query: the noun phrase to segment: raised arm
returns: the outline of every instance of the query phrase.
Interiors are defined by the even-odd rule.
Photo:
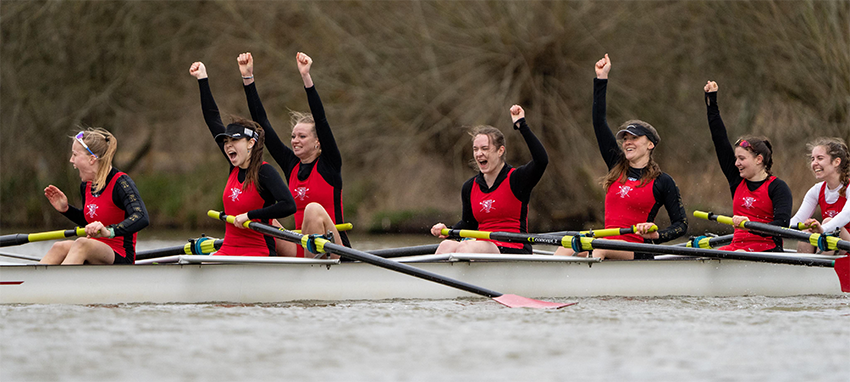
[[[532,189],[539,181],[544,173],[549,161],[548,155],[544,147],[540,141],[527,125],[523,108],[518,105],[513,105],[510,110],[512,120],[514,129],[519,130],[526,142],[533,159],[526,164],[517,168],[511,178],[511,188],[515,195],[522,200],[528,200]]]
[[[225,131],[225,127],[221,120],[219,111],[212,95],[209,85],[207,72],[202,62],[194,62],[189,69],[189,74],[198,79],[203,117],[213,137]],[[224,142],[216,142],[224,156],[228,157],[224,151]]]
[[[254,61],[251,52],[246,52],[241,54],[237,57],[237,61],[243,80],[243,87],[252,119],[263,127],[265,134],[264,142],[266,149],[272,156],[278,164],[288,174],[295,162],[297,164],[297,159],[291,149],[283,143],[271,125],[257,91],[254,76]]]
[[[712,81],[708,81],[704,88],[705,92],[705,100],[707,108],[707,116],[712,139],[721,169],[729,184],[732,193],[734,196],[734,190],[742,179],[735,164],[735,157],[734,150],[728,138],[727,131],[720,115],[719,108],[717,102],[717,92],[719,88],[716,82]]]
[[[608,80],[608,74],[611,68],[611,61],[607,54],[595,64],[596,77],[594,80],[592,115],[593,126],[599,149],[608,169],[612,169],[621,160],[623,153],[617,142],[616,138],[610,129],[607,123],[606,108],[606,96]]]
[[[313,81],[310,74],[310,70],[313,62],[312,58],[302,52],[298,52],[296,56],[296,61],[307,95],[309,106],[315,122],[316,133],[322,148],[322,158],[327,161],[336,169],[339,170],[342,164],[341,155],[330,127],[319,95],[315,88]]]

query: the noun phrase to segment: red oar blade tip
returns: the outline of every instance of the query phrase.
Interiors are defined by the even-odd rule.
[[[850,293],[850,256],[845,256],[835,260],[834,265],[834,269],[839,279],[842,291],[846,293]]]
[[[538,300],[533,299],[511,294],[504,294],[500,296],[492,299],[510,308],[524,308],[547,309],[558,309],[576,304],[578,303],[557,303]]]

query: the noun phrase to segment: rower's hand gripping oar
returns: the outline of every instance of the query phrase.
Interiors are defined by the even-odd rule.
[[[308,248],[308,243],[312,242],[309,246],[319,252],[335,253],[341,256],[438,283],[490,298],[508,307],[551,308],[562,308],[576,303],[562,304],[531,299],[520,296],[500,293],[427,271],[405,264],[383,258],[364,252],[333,243],[323,238],[310,235],[305,235],[281,229],[265,224],[248,220],[242,226],[267,235],[293,242]],[[235,220],[233,216],[226,215],[217,211],[209,210],[208,216],[228,222],[232,224]]]
[[[743,228],[764,233],[803,241],[817,247],[823,251],[841,249],[846,251],[850,251],[850,242],[842,240],[836,237],[815,233],[810,233],[764,223],[749,221],[744,221],[735,228]],[[700,218],[734,226],[732,218],[727,216],[719,215],[709,212],[695,211],[693,216]]]
[[[66,230],[60,230],[37,233],[25,234],[12,234],[0,236],[0,247],[18,245],[40,241],[54,240],[72,237],[86,237],[85,228],[81,227],[75,227],[77,228]]]

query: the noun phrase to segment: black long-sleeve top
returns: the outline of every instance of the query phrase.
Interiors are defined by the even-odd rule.
[[[119,223],[107,226],[107,228],[113,228],[115,237],[124,236],[130,236],[148,226],[149,224],[149,216],[143,201],[137,188],[133,180],[125,174],[118,177],[111,196],[114,206],[123,206],[125,213],[125,219]],[[79,226],[85,227],[88,223],[83,210],[69,205],[68,210],[62,214]],[[87,182],[82,182],[80,186],[80,192],[82,199],[82,206],[86,204],[86,193]],[[105,184],[109,184],[113,178],[119,171],[113,167],[108,174],[106,180]]]
[[[532,156],[532,160],[516,169],[510,177],[510,188],[514,196],[523,203],[520,220],[520,232],[527,232],[526,221],[528,204],[532,190],[542,177],[549,162],[548,154],[540,141],[527,125],[525,119],[521,118],[513,125],[519,130],[525,141]],[[488,188],[484,175],[480,173],[466,181],[462,187],[462,218],[451,228],[458,229],[478,229],[478,223],[474,216],[471,203],[471,193],[474,183],[483,193],[488,193],[498,188],[505,179],[512,166],[505,163],[492,186]]]
[[[734,149],[728,138],[727,131],[720,115],[717,99],[717,92],[705,93],[708,121],[712,139],[721,169],[727,180],[733,199],[736,190],[743,179],[740,175],[739,171],[735,164],[736,160]],[[791,190],[785,182],[777,177],[768,187],[768,194],[773,204],[774,218],[769,224],[784,227],[789,227],[793,203]],[[771,178],[769,177],[764,180],[756,182],[746,180],[745,183],[750,192],[755,190]],[[763,236],[769,236],[755,232],[751,232]]]
[[[259,169],[258,179],[260,187],[259,192],[264,202],[263,208],[254,210],[248,212],[248,218],[264,220],[282,218],[293,214],[296,210],[295,202],[288,189],[277,171],[270,164],[262,164]],[[204,78],[199,80],[201,103],[204,119],[213,137],[225,132],[226,126],[221,122],[220,114],[211,92],[208,79]],[[230,165],[228,174],[234,168],[224,150],[224,141],[217,141],[218,146]],[[240,168],[238,174],[238,181],[244,182],[247,171]]]
[[[661,243],[669,241],[684,235],[687,231],[687,216],[678,187],[672,177],[663,172],[655,180],[652,191],[655,202],[647,217],[645,222],[653,222],[662,204],[667,212],[671,223],[668,227],[658,230],[659,239],[645,239],[645,242],[654,243]],[[609,171],[622,161],[626,160],[625,155],[615,136],[611,131],[607,123],[607,112],[606,97],[608,80],[594,78],[594,91],[592,111],[592,121],[599,149]],[[630,166],[626,174],[629,178],[640,179],[647,168],[634,168]]]

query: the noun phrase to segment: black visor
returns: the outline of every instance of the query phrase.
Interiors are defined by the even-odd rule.
[[[257,139],[258,134],[253,130],[242,125],[236,124],[231,124],[226,127],[226,131],[215,136],[216,141],[222,140],[226,137],[230,137],[236,139],[246,138],[247,139]]]

